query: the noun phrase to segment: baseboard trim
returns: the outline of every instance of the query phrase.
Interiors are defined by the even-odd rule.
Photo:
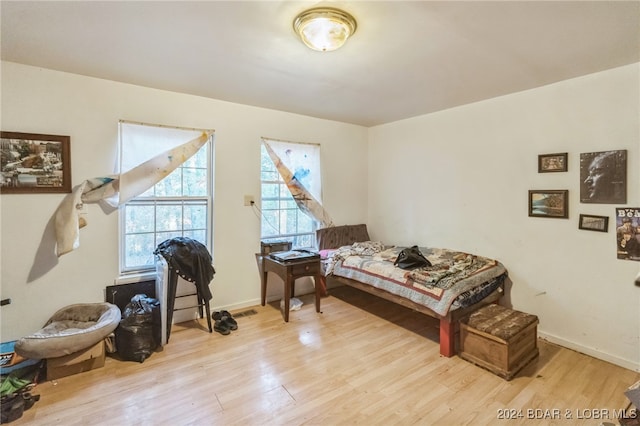
[[[538,335],[539,338],[550,342],[584,354],[619,366],[633,371],[640,372],[640,363],[639,363],[612,355],[593,348],[582,345],[539,330]]]
[[[253,299],[233,304],[211,307],[211,312],[225,310],[232,312],[232,311],[236,311],[250,307],[260,306],[260,298],[257,299]]]

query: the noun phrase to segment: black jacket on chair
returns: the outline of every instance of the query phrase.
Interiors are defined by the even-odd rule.
[[[167,340],[169,340],[170,328],[172,322],[178,275],[186,280],[195,284],[197,292],[198,302],[200,304],[208,303],[212,298],[212,293],[209,287],[215,273],[215,270],[212,264],[212,258],[207,248],[201,243],[188,237],[177,237],[167,240],[159,244],[153,254],[164,256],[169,268],[169,278],[167,296]]]

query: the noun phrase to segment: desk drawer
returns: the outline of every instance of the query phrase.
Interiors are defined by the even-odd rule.
[[[320,269],[320,265],[319,261],[317,262],[310,262],[297,265],[291,265],[291,272],[293,276],[300,275],[314,275],[319,273]]]

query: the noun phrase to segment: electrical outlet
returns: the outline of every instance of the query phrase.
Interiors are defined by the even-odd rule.
[[[245,195],[244,198],[244,206],[251,206],[255,203],[254,196],[250,195]]]

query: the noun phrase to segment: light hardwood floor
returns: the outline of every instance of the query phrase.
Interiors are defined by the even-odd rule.
[[[315,313],[312,296],[301,296],[304,304],[300,310],[291,312],[289,324],[284,322],[277,304],[254,307],[256,314],[238,317],[239,329],[227,336],[207,333],[205,320],[174,326],[169,344],[142,363],[125,362],[109,357],[102,368],[38,385],[33,392],[42,398],[13,425],[290,425],[311,424],[334,425],[352,424],[397,425],[520,425],[618,424],[614,410],[626,409],[628,402],[623,390],[640,379],[640,374],[540,340],[540,358],[508,382],[457,357],[445,358],[439,356],[437,321],[348,287],[331,289],[331,295],[322,300],[322,314]],[[598,410],[608,410],[607,419],[585,418],[604,415]],[[545,415],[559,418],[541,418]]]

